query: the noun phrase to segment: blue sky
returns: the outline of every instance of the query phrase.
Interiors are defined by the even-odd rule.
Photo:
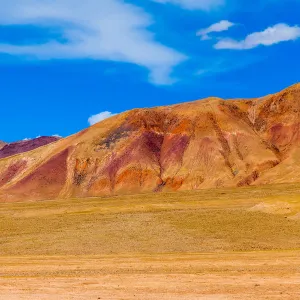
[[[74,133],[107,116],[134,108],[172,104],[212,96],[225,98],[244,97],[257,97],[272,93],[300,81],[300,0],[152,0],[0,0],[0,80],[1,98],[0,139],[8,142],[44,135],[58,134],[64,136]]]

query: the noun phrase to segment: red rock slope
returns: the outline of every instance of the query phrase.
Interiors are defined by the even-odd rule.
[[[77,134],[27,153],[0,160],[0,201],[40,200],[61,197],[84,197],[131,193],[186,190],[233,186],[240,187],[250,185],[300,181],[300,83],[279,93],[256,99],[224,100],[217,98],[212,98],[165,107],[160,107],[149,109],[136,109],[116,116],[95,125]]]
[[[0,151],[6,144],[6,143],[2,141],[0,141]]]
[[[17,142],[9,143],[10,144],[4,143],[1,147],[1,141],[0,144],[0,158],[3,158],[15,155],[20,153],[27,152],[40,147],[56,141],[60,138],[52,136],[50,137],[44,136],[33,139],[31,139]]]

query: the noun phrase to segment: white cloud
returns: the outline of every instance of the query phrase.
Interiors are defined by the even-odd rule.
[[[197,36],[201,36],[201,39],[204,40],[210,39],[210,38],[209,34],[215,32],[221,32],[226,31],[230,28],[235,25],[235,24],[227,20],[223,20],[219,22],[214,24],[213,24],[207,28],[199,30],[197,33]]]
[[[98,114],[91,116],[88,120],[88,122],[91,126],[108,118],[112,117],[113,116],[117,114],[114,114],[108,111],[103,111],[105,112],[102,112]]]
[[[66,42],[52,40],[44,44],[32,45],[22,45],[0,44],[0,52],[15,55],[32,56],[40,60],[57,59],[77,59],[86,58],[98,60],[107,60],[131,63],[144,67],[150,71],[149,79],[155,84],[169,84],[173,82],[171,74],[174,67],[185,60],[186,56],[156,41],[152,33],[147,29],[153,22],[150,16],[138,7],[119,0],[89,0],[85,1],[79,0],[0,0],[1,7],[0,14],[0,25],[30,24],[45,27],[60,27],[63,32],[63,36]]]
[[[180,6],[183,8],[192,10],[196,9],[203,10],[209,10],[213,8],[217,7],[223,4],[225,0],[151,0],[160,3],[168,3]]]
[[[58,138],[62,138],[62,136],[58,134],[55,134],[51,136]]]
[[[221,39],[214,47],[217,49],[228,49],[241,50],[252,49],[261,45],[266,46],[270,46],[282,42],[295,40],[300,37],[300,28],[297,26],[290,26],[286,24],[277,24],[276,26],[270,27],[265,30],[261,32],[256,32],[249,35],[243,40],[239,41],[232,39]]]

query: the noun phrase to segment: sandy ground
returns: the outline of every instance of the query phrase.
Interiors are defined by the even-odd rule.
[[[141,299],[146,300],[179,299],[193,300],[204,299],[300,299],[300,251],[267,252],[196,254],[181,254],[116,256],[66,257],[0,257],[1,268],[0,275],[0,300],[28,299],[32,300],[53,299],[67,300],[72,299],[101,299],[110,300],[115,299],[122,300]]]
[[[300,299],[300,185],[290,185],[288,186],[274,186],[252,187],[241,189],[223,189],[192,192],[124,196],[107,198],[69,199],[41,202],[17,203],[0,203],[0,300],[81,300],[85,299],[120,300],[168,300],[175,299],[194,300],[209,299]]]

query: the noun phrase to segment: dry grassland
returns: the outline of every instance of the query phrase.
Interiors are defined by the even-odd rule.
[[[75,199],[38,202],[0,204],[0,299],[162,299],[300,299],[300,185],[291,184],[235,189],[223,189],[176,193],[135,195],[106,198]]]

